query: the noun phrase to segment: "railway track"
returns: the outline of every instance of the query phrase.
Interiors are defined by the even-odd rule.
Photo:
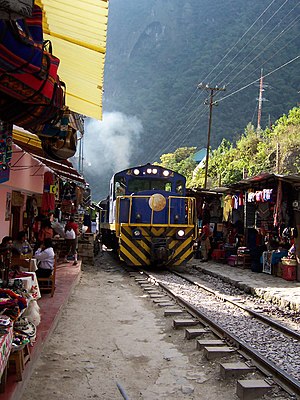
[[[237,385],[237,393],[240,398],[249,398],[244,394],[252,390],[246,384],[252,383],[257,394],[262,394],[277,384],[288,394],[289,398],[300,399],[300,334],[267,316],[253,310],[225,295],[219,293],[201,283],[192,276],[172,271],[167,273],[156,273],[143,271],[139,273],[132,273],[135,278],[156,302],[163,302],[166,297],[173,300],[180,307],[187,312],[188,318],[173,320],[173,328],[186,327],[185,335],[187,339],[196,338],[198,348],[203,348],[207,359],[222,357],[228,354],[231,360],[234,353],[244,358],[245,363],[221,363],[220,367],[223,378],[237,376],[253,371],[253,368],[261,373],[263,377],[258,386],[258,381],[247,380],[238,380]],[[167,315],[180,315],[180,311],[172,307],[167,311]],[[202,340],[208,332],[214,335],[214,339]]]

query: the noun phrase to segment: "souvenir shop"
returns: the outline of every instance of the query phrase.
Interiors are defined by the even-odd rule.
[[[222,217],[218,212],[218,217],[209,219],[213,234],[211,240],[211,256],[214,260],[224,262],[232,266],[243,268],[251,268],[253,272],[261,272],[274,275],[289,280],[300,280],[299,262],[300,252],[300,239],[298,235],[300,227],[300,175],[278,175],[265,173],[239,182],[230,186],[222,196],[214,194],[217,199],[211,203],[220,202],[222,211]],[[209,217],[210,206],[208,202],[206,212]],[[202,218],[200,225],[206,221]]]
[[[44,218],[55,218],[61,222],[72,213],[76,214],[81,205],[85,186],[85,181],[72,166],[70,162],[66,160],[59,163],[44,159],[40,153],[40,149],[28,144],[30,138],[26,137],[26,145],[22,142],[21,137],[16,134],[12,146],[11,165],[5,178],[2,176],[0,190],[2,205],[0,214],[1,230],[1,238],[8,236],[16,237],[20,231],[27,231],[30,244],[34,247],[34,239],[39,230],[39,225]],[[0,309],[1,313],[0,324],[1,333],[0,338],[0,375],[2,379],[0,386],[0,393],[5,390],[6,375],[13,376],[15,381],[21,381],[25,366],[30,357],[31,347],[35,342],[37,330],[41,320],[38,301],[41,297],[39,282],[35,273],[36,267],[36,260],[23,257],[14,258],[9,250],[3,246],[0,250]]]

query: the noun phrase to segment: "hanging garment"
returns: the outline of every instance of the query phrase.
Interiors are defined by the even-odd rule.
[[[282,212],[281,208],[282,204],[282,181],[280,180],[279,179],[277,191],[276,203],[274,209],[274,226],[277,226],[281,224],[282,222]]]
[[[224,202],[223,211],[223,221],[228,222],[230,218],[232,213],[232,196],[230,195],[226,195],[223,201]]]
[[[52,187],[54,186],[54,177],[52,173],[48,171],[44,173],[44,189],[42,197],[42,203],[41,210],[42,214],[47,215],[51,212],[54,212],[55,208],[55,195],[52,191]]]
[[[265,203],[261,203],[258,205],[258,209],[257,209],[259,217],[262,220],[267,220],[269,219],[271,215],[269,207],[269,203],[267,203],[263,202]]]

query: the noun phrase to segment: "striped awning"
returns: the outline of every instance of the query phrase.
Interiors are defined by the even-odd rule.
[[[58,73],[62,81],[66,84],[67,92],[66,103],[70,109],[80,114],[100,120],[102,119],[102,100],[107,27],[108,15],[108,0],[35,0],[36,4],[42,7],[43,11],[43,25],[44,39],[51,41],[53,49],[53,54],[60,59],[60,64]]]

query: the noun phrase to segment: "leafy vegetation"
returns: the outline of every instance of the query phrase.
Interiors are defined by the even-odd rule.
[[[253,125],[249,124],[234,144],[225,138],[216,149],[212,150],[209,158],[208,179],[208,187],[224,186],[238,181],[245,176],[253,176],[265,172],[284,174],[300,173],[300,107],[295,107],[289,111],[288,115],[284,115],[278,119],[272,128],[258,131],[254,129]],[[202,187],[204,180],[204,168],[193,168],[193,155],[195,152],[195,147],[178,149],[173,153],[165,154],[161,156],[161,164],[183,174],[187,177],[187,183],[189,187]]]

